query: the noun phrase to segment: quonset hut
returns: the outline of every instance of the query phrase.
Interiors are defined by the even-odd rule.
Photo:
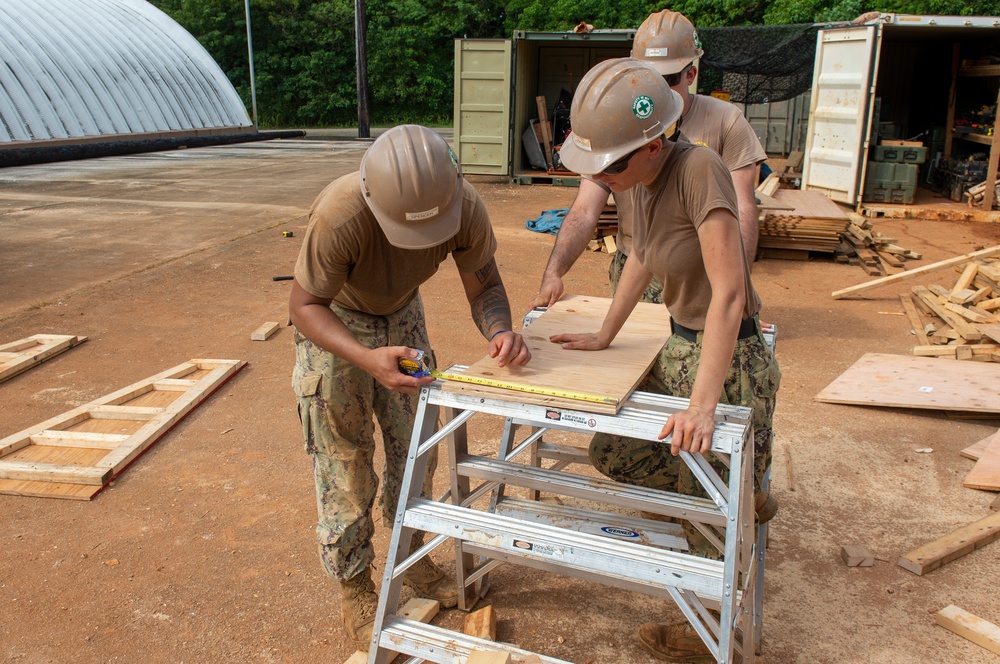
[[[215,137],[241,135],[245,141],[257,132],[237,91],[214,60],[189,32],[145,0],[21,0],[0,3],[0,162],[5,152],[88,146],[92,157],[119,151],[93,153],[99,144],[168,141],[192,137]]]

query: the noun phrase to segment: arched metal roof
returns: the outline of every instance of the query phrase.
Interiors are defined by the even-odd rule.
[[[18,0],[0,2],[0,144],[26,141],[89,139],[94,137],[173,132],[190,134],[196,131],[229,128],[242,132],[253,126],[243,102],[217,63],[189,32],[145,0]]]

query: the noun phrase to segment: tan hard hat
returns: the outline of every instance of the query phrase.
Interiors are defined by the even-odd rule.
[[[619,159],[666,133],[672,135],[683,110],[683,100],[651,66],[636,59],[619,58],[604,61],[589,70],[580,82],[574,96],[571,108],[572,131],[565,141],[560,152],[560,160],[567,168],[584,175],[598,174]]]
[[[362,158],[360,169],[361,186],[365,200],[390,243],[394,246],[406,249],[423,249],[441,244],[455,235],[460,228],[463,196],[463,178],[458,162],[445,140],[433,130],[417,125],[400,125],[388,130],[377,138]]]
[[[637,31],[633,43],[631,57],[647,62],[663,75],[673,74],[681,71],[689,64],[704,55],[701,42],[693,25],[684,15],[667,9],[648,16]]]

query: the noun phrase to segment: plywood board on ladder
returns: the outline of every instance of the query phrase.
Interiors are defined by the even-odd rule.
[[[7,494],[83,500],[89,500],[135,459],[247,363],[239,360],[193,359],[187,362],[0,440],[0,493]]]
[[[610,346],[600,351],[567,350],[548,340],[555,333],[599,332],[612,299],[567,294],[521,332],[533,357],[527,366],[498,368],[495,359],[486,356],[461,373],[466,377],[519,385],[536,392],[447,381],[444,391],[464,392],[496,398],[512,399],[525,403],[614,414],[645,376],[670,334],[670,320],[665,305],[639,302]],[[576,392],[608,399],[607,403],[587,402],[554,393]]]
[[[43,362],[52,357],[82,343],[88,339],[84,336],[43,334],[36,334],[16,341],[0,345],[0,383]]]
[[[996,389],[1000,382],[1000,364],[885,354],[868,353],[815,396],[816,401],[846,404],[995,413],[1000,413],[1000,392]]]

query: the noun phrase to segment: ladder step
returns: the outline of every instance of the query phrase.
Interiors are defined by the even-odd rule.
[[[590,465],[591,463],[587,450],[583,448],[575,446],[543,441],[539,441],[536,447],[538,456],[542,458],[572,463]]]
[[[496,513],[524,521],[546,524],[620,541],[625,541],[657,547],[685,551],[690,549],[681,524],[644,519],[613,513],[609,513],[576,507],[515,498],[505,498],[496,505]]]
[[[501,557],[512,555],[536,561],[555,568],[593,574],[621,581],[637,581],[650,587],[662,589],[673,587],[689,590],[709,599],[718,599],[722,597],[724,562],[699,557],[644,545],[577,532],[541,523],[532,523],[502,515],[420,498],[411,498],[405,507],[403,520],[404,526],[448,536],[464,542],[472,542],[480,549],[496,552]]]
[[[527,657],[533,655],[544,664],[572,664],[566,660],[540,655],[505,644],[466,635],[460,632],[448,630],[436,626],[394,616],[386,622],[379,635],[379,647],[441,664],[453,664],[456,657],[468,657],[474,649],[510,652],[512,664],[520,664],[526,661]]]
[[[726,525],[725,516],[713,501],[703,498],[656,491],[646,488],[619,483],[608,479],[588,477],[562,471],[556,471],[515,463],[469,455],[462,455],[456,468],[459,475],[480,479],[496,481],[514,486],[561,494],[627,508],[654,512],[722,527]]]

